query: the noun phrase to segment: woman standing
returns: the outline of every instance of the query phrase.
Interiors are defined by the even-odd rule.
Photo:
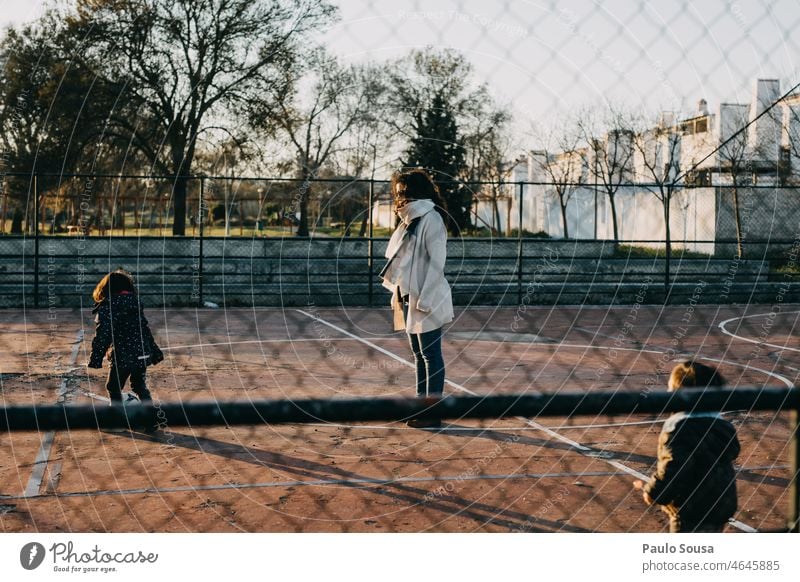
[[[406,329],[416,365],[416,396],[442,396],[445,377],[445,369],[441,346],[442,327],[453,320],[453,308],[450,287],[444,275],[446,256],[446,231],[443,217],[445,209],[437,187],[428,173],[420,168],[394,174],[392,181],[392,190],[396,213],[401,221],[388,243],[386,256],[389,261],[382,272],[383,286],[392,292],[391,304],[394,311],[394,327],[396,331]],[[439,421],[419,421],[410,421],[409,425],[421,428],[439,426]]]

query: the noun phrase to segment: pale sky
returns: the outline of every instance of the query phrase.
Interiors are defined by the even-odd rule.
[[[799,81],[800,41],[791,37],[800,27],[800,3],[796,0],[711,0],[646,2],[642,0],[565,1],[499,0],[338,0],[342,19],[320,38],[336,53],[350,62],[369,60],[378,62],[405,54],[410,48],[428,45],[458,49],[474,64],[477,80],[487,82],[498,100],[511,106],[520,122],[545,119],[557,113],[609,97],[652,112],[662,109],[681,109],[691,113],[702,96],[708,100],[712,112],[721,102],[749,102],[755,78],[779,78],[784,90]],[[0,24],[30,20],[41,13],[42,0],[0,0]]]
[[[44,1],[39,0],[0,0],[0,23],[4,27],[10,24],[17,24],[35,19],[35,18],[42,14]]]

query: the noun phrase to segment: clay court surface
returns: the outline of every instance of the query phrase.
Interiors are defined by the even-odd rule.
[[[630,482],[653,469],[658,432],[665,417],[635,415],[587,417],[448,421],[440,434],[409,428],[404,423],[170,428],[151,434],[122,431],[22,432],[0,435],[0,524],[3,532],[213,532],[232,531],[287,532],[353,532],[664,531],[668,521],[658,510],[646,508]],[[785,387],[796,383],[799,371],[798,306],[698,306],[694,307],[474,308],[459,312],[444,341],[449,393],[454,394],[664,389],[672,363],[694,353],[719,366],[732,387]],[[404,335],[391,333],[389,309],[340,309],[307,307],[302,309],[150,309],[145,313],[168,359],[148,372],[149,386],[159,401],[336,398],[412,395],[413,371],[406,365],[411,356]],[[94,331],[89,310],[0,311],[0,393],[4,404],[92,403],[105,407],[105,373],[85,368]],[[739,512],[727,531],[775,531],[785,527],[789,432],[787,413],[741,411],[725,414],[737,426],[742,449],[738,462]]]

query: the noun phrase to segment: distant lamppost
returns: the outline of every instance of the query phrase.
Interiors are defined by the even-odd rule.
[[[327,226],[331,227],[331,200],[332,192],[329,188],[325,191],[326,197],[326,201],[325,203],[327,207]]]
[[[259,232],[263,231],[264,229],[262,222],[262,215],[264,203],[264,188],[260,187],[257,189],[258,199],[258,208],[256,224],[256,231]]]

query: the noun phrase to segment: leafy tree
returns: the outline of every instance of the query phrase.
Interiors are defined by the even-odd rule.
[[[485,85],[475,85],[472,78],[472,67],[464,57],[455,51],[427,49],[413,51],[406,57],[390,65],[387,76],[390,89],[387,93],[389,122],[398,134],[405,137],[409,145],[401,162],[407,166],[421,166],[430,170],[439,184],[451,215],[451,232],[469,226],[469,216],[472,194],[463,184],[463,179],[468,176],[466,139],[477,120],[494,111],[491,98]]]
[[[173,234],[185,234],[187,177],[192,172],[199,134],[221,128],[233,133],[231,121],[258,106],[262,111],[292,88],[296,61],[306,49],[310,33],[330,19],[335,11],[328,3],[289,0],[77,0],[77,12],[67,20],[73,38],[80,39],[81,45],[74,57],[105,82],[125,84],[120,102],[134,104],[136,115],[131,115],[125,110],[115,109],[107,119],[107,135],[128,140],[132,147],[144,153],[155,170],[176,176],[172,188],[174,211]],[[246,131],[242,124],[235,130]]]
[[[459,135],[453,112],[447,109],[444,97],[438,94],[433,97],[430,108],[425,111],[416,134],[412,137],[404,165],[408,167],[424,167],[433,173],[448,207],[448,212],[452,222],[451,229],[464,230],[469,224],[469,215],[471,203],[471,192],[458,181],[466,167],[466,152],[462,139]]]
[[[113,109],[118,87],[98,80],[95,75],[71,59],[70,39],[58,14],[48,12],[36,22],[17,28],[7,28],[0,44],[0,62],[4,81],[0,86],[0,139],[5,155],[3,159],[5,172],[24,174],[28,177],[9,179],[7,195],[19,198],[13,205],[29,206],[33,175],[37,173],[39,191],[69,190],[71,183],[62,180],[61,175],[79,172],[108,171],[110,162],[115,158],[113,144],[106,143],[104,148],[98,147],[103,139],[103,130],[109,111]],[[6,199],[4,195],[2,214],[6,215]],[[55,174],[46,178],[42,174]],[[18,219],[15,227],[20,228]]]

